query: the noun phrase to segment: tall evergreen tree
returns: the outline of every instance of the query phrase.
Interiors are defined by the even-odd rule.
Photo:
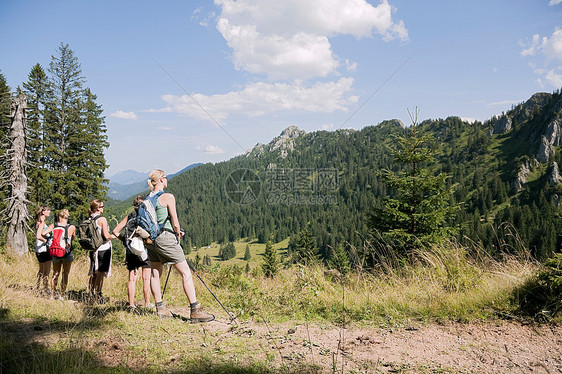
[[[435,160],[437,150],[432,148],[433,138],[430,134],[421,134],[417,129],[417,112],[411,116],[412,122],[412,127],[396,137],[396,146],[390,148],[395,162],[404,167],[397,172],[387,169],[383,170],[382,174],[387,185],[397,193],[396,198],[389,197],[385,199],[383,208],[374,208],[369,217],[371,228],[376,232],[382,234],[383,239],[391,241],[400,256],[409,256],[415,248],[419,248],[429,243],[433,243],[450,236],[451,232],[448,222],[454,214],[457,207],[449,205],[454,186],[447,187],[446,183],[449,175],[445,173],[439,173],[435,175],[430,166]]]
[[[30,188],[29,199],[33,204],[44,204],[49,202],[52,191],[48,182],[49,172],[46,164],[45,145],[45,110],[48,104],[48,99],[53,97],[49,89],[50,84],[46,73],[40,64],[36,64],[32,69],[28,77],[28,81],[23,84],[24,90],[28,98],[27,133],[28,165],[29,165],[27,174]]]
[[[104,199],[106,194],[103,175],[107,167],[104,156],[104,150],[108,145],[105,126],[101,106],[96,103],[97,97],[87,88],[82,88],[85,80],[82,74],[80,63],[68,45],[60,43],[57,54],[52,57],[49,69],[52,91],[52,99],[47,102],[45,113],[45,162],[50,173],[49,180],[53,187],[53,191],[50,204],[57,209],[64,207],[69,208],[73,214],[80,216],[86,214],[89,203],[94,198]]]
[[[333,250],[333,254],[329,261],[331,267],[338,270],[342,275],[346,275],[351,269],[351,265],[349,259],[349,257],[346,252],[342,244],[338,244]]]
[[[308,226],[300,232],[297,238],[297,248],[294,254],[293,262],[298,263],[308,264],[312,262],[318,258],[318,250],[317,250],[314,237]]]
[[[271,240],[269,240],[266,245],[263,258],[262,269],[265,276],[273,278],[276,273],[278,272],[279,268],[279,263],[276,252],[272,245]]]
[[[251,257],[250,247],[248,243],[245,248],[244,260],[247,261],[248,261],[252,258]]]

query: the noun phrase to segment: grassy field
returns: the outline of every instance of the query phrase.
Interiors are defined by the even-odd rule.
[[[304,373],[333,372],[333,363],[338,356],[318,350],[315,357],[283,355],[277,348],[278,344],[289,339],[294,325],[306,330],[307,336],[296,345],[312,347],[315,336],[311,331],[352,326],[387,328],[444,321],[494,320],[500,315],[512,315],[516,308],[514,292],[537,268],[531,261],[513,258],[500,262],[489,259],[477,261],[468,257],[462,248],[453,247],[445,252],[436,251],[427,253],[425,264],[371,273],[353,273],[342,279],[325,274],[322,267],[295,266],[284,269],[273,279],[263,277],[258,270],[263,246],[252,242],[251,273],[244,272],[245,263],[242,259],[246,243],[237,243],[237,258],[200,273],[202,277],[230,312],[239,318],[232,324],[227,315],[199,281],[195,280],[198,297],[206,309],[217,315],[217,322],[196,325],[185,323],[179,319],[163,320],[147,309],[138,314],[127,311],[126,298],[127,272],[123,264],[113,263],[113,275],[105,280],[104,293],[111,300],[104,304],[93,304],[80,299],[86,291],[88,262],[86,256],[78,256],[70,274],[69,301],[55,301],[38,295],[34,288],[37,265],[34,257],[14,258],[0,255],[0,373],[104,372],[109,373],[143,372],[190,373]],[[182,291],[179,275],[172,271],[165,297],[167,304],[178,313],[188,315],[187,300]],[[217,256],[218,246],[197,249],[201,255]],[[141,281],[137,285],[137,300],[141,300]],[[276,248],[285,248],[287,243],[277,243]],[[356,369],[347,372],[375,372]]]
[[[236,250],[236,257],[225,262],[221,261],[219,256],[220,244],[214,243],[208,246],[192,249],[192,252],[186,257],[194,262],[197,253],[201,259],[206,255],[209,255],[214,264],[219,263],[226,265],[236,265],[245,269],[247,262],[252,270],[260,266],[265,248],[266,244],[259,243],[255,240],[243,240],[235,242],[234,243]],[[277,250],[280,259],[286,252],[289,241],[289,237],[281,242],[273,244],[273,248]],[[245,251],[248,244],[250,248],[251,257],[249,261],[244,260]]]

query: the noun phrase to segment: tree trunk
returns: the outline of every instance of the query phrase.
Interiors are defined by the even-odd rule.
[[[7,212],[8,224],[6,246],[7,252],[20,256],[28,253],[28,245],[26,231],[27,228],[28,212],[26,204],[27,184],[26,167],[27,162],[26,139],[26,107],[27,103],[25,94],[21,93],[12,102],[11,109],[10,146],[7,152],[8,179],[7,182],[10,189],[10,196],[7,205]]]

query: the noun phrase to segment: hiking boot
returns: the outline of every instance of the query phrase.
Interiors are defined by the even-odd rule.
[[[201,304],[197,303],[195,306],[191,307],[190,320],[192,323],[207,322],[213,321],[215,318],[215,316],[204,311]]]
[[[156,308],[155,304],[151,303],[147,303],[149,304],[145,304],[144,307],[145,309],[154,310]]]
[[[166,319],[173,318],[173,315],[171,311],[164,305],[160,307],[156,307],[156,311],[159,318]]]

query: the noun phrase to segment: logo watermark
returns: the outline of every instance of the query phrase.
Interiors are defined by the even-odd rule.
[[[245,205],[254,203],[260,197],[262,183],[257,174],[253,171],[249,169],[236,169],[228,175],[224,185],[226,194],[233,203]]]

